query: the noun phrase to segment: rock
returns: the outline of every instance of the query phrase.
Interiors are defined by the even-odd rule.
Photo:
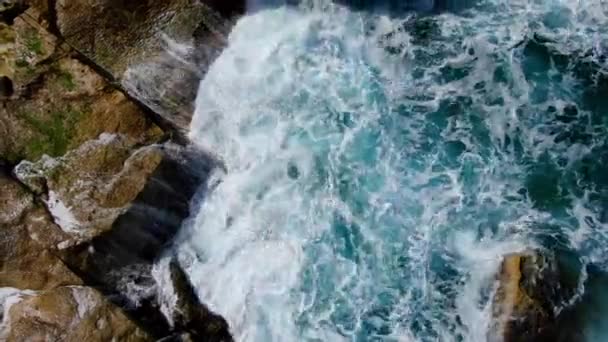
[[[15,288],[5,287],[0,289],[0,313],[2,313],[0,316],[0,340],[6,341],[8,336],[10,332],[10,326],[11,324],[10,317],[8,314],[11,307],[21,301],[25,295],[33,295],[36,293],[33,291],[23,291]]]
[[[518,43],[516,47],[520,48],[523,59],[523,71],[527,78],[536,77],[536,73],[549,73],[552,67],[561,73],[571,75],[581,84],[582,94],[582,100],[579,104],[580,109],[591,111],[601,118],[608,103],[608,99],[605,95],[608,91],[608,66],[606,62],[607,57],[600,47],[586,50],[575,50],[571,48],[570,44],[559,37],[550,38],[538,33],[534,33]]]
[[[62,58],[51,65],[27,96],[7,101],[0,109],[0,132],[4,133],[0,141],[0,155],[13,162],[24,159],[35,161],[45,154],[54,157],[58,157],[88,141],[96,138],[103,133],[111,133],[120,134],[133,143],[144,144],[159,141],[164,133],[142,113],[140,108],[118,91],[114,90],[98,75],[89,68],[72,58]],[[17,76],[16,81],[18,86],[20,80]]]
[[[575,288],[569,288],[560,269],[558,261],[554,256],[538,251],[530,251],[526,252],[511,254],[504,257],[498,277],[498,287],[494,297],[492,311],[494,322],[488,341],[497,341],[571,341],[566,337],[568,333],[559,329],[559,317],[557,308],[561,307],[575,295]]]
[[[59,243],[61,249],[89,240],[111,229],[117,218],[129,209],[131,203],[139,194],[147,182],[150,175],[156,170],[162,159],[161,151],[153,146],[137,148],[123,136],[104,133],[96,140],[88,141],[77,149],[69,152],[64,157],[54,158],[46,156],[36,163],[24,161],[15,168],[15,175],[35,193],[43,196],[46,207],[53,217],[55,222],[70,238]]]
[[[100,341],[154,341],[143,330],[129,320],[119,308],[109,302],[98,292],[92,288],[80,286],[68,286],[33,294],[24,294],[18,303],[13,304],[8,311],[10,324],[6,335],[6,341]]]
[[[25,10],[26,6],[25,1],[21,0],[2,0],[0,3],[0,22],[4,21],[10,23],[14,20],[13,19]]]
[[[3,84],[10,84],[11,91],[2,90],[3,101],[0,107],[0,156],[12,164],[24,159],[35,161],[45,154],[58,157],[103,133],[120,133],[140,144],[151,144],[163,138],[164,133],[151,119],[142,107],[132,101],[90,67],[80,61],[77,54],[65,44],[58,44],[57,38],[46,30],[45,17],[33,7],[15,19],[12,26],[0,25],[0,78]],[[3,90],[9,88],[0,85]]]
[[[14,87],[12,79],[14,74],[14,69],[13,65],[15,58],[15,34],[11,27],[5,24],[0,22],[0,77],[2,80],[2,84],[0,84],[0,98],[5,99],[10,98],[14,92]]]
[[[15,37],[12,56],[5,60],[10,65],[14,72],[13,81],[15,84],[16,95],[19,95],[22,91],[26,89],[27,85],[33,82],[44,72],[50,67],[48,62],[57,53],[65,50],[58,46],[57,38],[51,34],[50,35],[42,25],[43,19],[39,12],[32,8],[30,8],[21,15],[15,18],[14,23],[10,27]]]
[[[205,340],[206,341],[223,341],[227,342],[232,341],[227,322],[220,316],[213,313],[203,304],[199,300],[194,289],[190,283],[187,276],[180,266],[177,260],[166,257],[155,265],[154,273],[159,289],[158,294],[161,305],[161,309],[169,321],[173,329],[183,335],[185,333],[188,339],[195,341]]]
[[[0,224],[4,225],[13,224],[19,221],[27,210],[33,208],[33,196],[29,193],[18,183],[13,180],[2,170],[0,170]]]
[[[56,2],[57,26],[59,31],[69,44],[85,56],[104,73],[121,83],[127,91],[177,127],[186,130],[189,126],[198,84],[206,68],[224,47],[224,39],[232,25],[231,21],[219,15],[207,5],[218,6],[223,14],[239,13],[242,8],[243,1],[233,2],[242,4],[229,6],[227,2],[184,0],[176,0],[156,2],[128,2],[113,0],[94,1],[90,0],[60,0]]]
[[[0,287],[6,287],[35,290],[49,289],[61,285],[76,285],[82,283],[80,279],[71,272],[63,262],[42,244],[36,241],[45,235],[37,235],[38,231],[44,229],[52,231],[59,231],[58,227],[54,226],[48,214],[34,202],[34,197],[22,186],[13,180],[6,174],[0,172]]]
[[[177,288],[180,305],[186,311],[174,321],[180,323],[171,326],[161,311],[159,289],[152,273],[153,266],[189,214],[190,202],[198,187],[204,184],[214,161],[196,149],[163,142],[178,135],[174,129],[165,133],[151,108],[183,128],[187,126],[198,81],[206,63],[218,53],[228,22],[199,1],[177,0],[154,3],[127,3],[115,0],[31,1],[10,16],[9,24],[0,23],[0,221],[0,309],[6,313],[0,326],[0,340],[129,341],[170,338],[219,341],[218,336],[229,336],[225,322],[211,313],[199,302],[183,275]],[[207,49],[191,49],[197,41],[208,40]],[[148,333],[143,334],[134,321]]]
[[[126,211],[116,218],[111,228],[89,242],[74,246],[65,251],[64,260],[88,283],[97,284],[104,293],[109,295],[153,334],[157,339],[176,333],[161,311],[161,306],[157,300],[159,288],[152,273],[153,266],[180,228],[182,220],[189,216],[190,200],[200,186],[204,184],[212,165],[209,158],[196,149],[169,144],[162,147],[163,159],[149,178],[145,186]]]

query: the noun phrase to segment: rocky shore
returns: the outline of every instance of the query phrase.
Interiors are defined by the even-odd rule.
[[[0,2],[0,340],[15,341],[146,341],[150,340],[231,341],[227,323],[199,302],[180,267],[165,250],[188,214],[190,200],[214,166],[212,158],[188,143],[184,135],[189,125],[198,83],[208,65],[221,50],[234,18],[244,10],[242,5],[226,6],[225,2],[178,0],[154,2],[32,0]],[[167,260],[167,270],[154,272],[154,263],[162,257]],[[167,310],[167,300],[171,300],[171,310]]]
[[[96,0],[0,0],[0,341],[232,341],[227,322],[200,303],[187,277],[167,248],[184,220],[190,215],[190,201],[216,164],[212,157],[190,145],[185,135],[191,118],[198,85],[208,66],[221,51],[233,23],[245,10],[245,1],[195,0],[138,1]],[[556,258],[539,250],[505,256],[496,280],[492,312],[494,323],[489,341],[556,341],[557,326],[564,320],[552,309],[572,296],[575,290],[564,281]],[[576,331],[570,336],[559,335],[562,341],[576,340]]]

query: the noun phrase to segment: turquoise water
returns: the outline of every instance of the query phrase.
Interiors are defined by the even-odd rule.
[[[608,229],[608,82],[606,57],[608,53],[608,5],[600,1],[514,1],[484,0],[456,13],[430,15],[361,11],[323,1],[309,1],[299,7],[277,7],[258,11],[240,19],[230,36],[227,47],[201,82],[190,137],[224,162],[225,168],[213,174],[204,202],[195,204],[196,215],[187,223],[177,249],[203,301],[227,318],[237,341],[485,341],[489,333],[491,297],[502,255],[532,248],[547,248],[571,265],[576,291],[569,304],[587,303],[580,315],[587,340],[602,341],[603,289],[606,283]]]

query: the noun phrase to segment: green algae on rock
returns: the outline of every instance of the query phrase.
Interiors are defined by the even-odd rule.
[[[38,163],[24,162],[16,166],[15,175],[34,192],[45,196],[46,206],[59,226],[72,237],[70,241],[65,241],[63,247],[88,240],[111,228],[112,224],[119,215],[125,211],[130,202],[134,200],[145,184],[148,177],[155,169],[162,159],[159,151],[153,147],[135,148],[125,137],[104,133],[96,140],[89,141],[62,157],[54,159],[45,155]]]

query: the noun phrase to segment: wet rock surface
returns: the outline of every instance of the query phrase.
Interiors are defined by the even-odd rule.
[[[212,1],[178,0],[158,2],[127,2],[112,0],[96,1],[82,0],[56,1],[54,9],[57,17],[57,28],[68,44],[78,50],[112,78],[123,85],[128,92],[180,129],[186,130],[191,118],[197,86],[206,68],[220,52],[223,47],[232,22],[225,17],[241,13],[244,9],[243,2],[218,2]],[[213,6],[219,6],[219,14]]]
[[[495,341],[578,341],[580,337],[575,327],[567,323],[569,307],[574,304],[576,297],[576,283],[570,280],[570,275],[565,274],[563,265],[558,258],[546,252],[536,251],[529,251],[521,253],[511,254],[504,257],[498,277],[498,287],[494,296],[492,311],[494,325],[488,340]]]
[[[189,214],[189,202],[198,188],[205,180],[212,166],[206,156],[199,151],[174,145],[166,145],[158,150],[162,157],[154,172],[150,176],[145,186],[131,203],[129,208],[116,218],[110,228],[87,243],[77,245],[65,251],[64,261],[89,283],[93,283],[144,325],[149,327],[156,338],[162,337],[169,331],[173,334],[182,330],[183,326],[171,326],[161,311],[161,306],[158,300],[161,288],[152,272],[155,263],[178,231],[182,222]],[[188,297],[188,304],[203,308],[200,303],[191,301],[196,297]],[[200,315],[188,323],[202,326],[207,322],[194,320]]]
[[[210,311],[204,304],[200,302],[186,274],[176,259],[166,256],[155,267],[153,271],[159,290],[157,294],[162,311],[171,326],[177,333],[171,339],[181,341],[196,341],[201,340],[223,342],[233,341],[226,320]],[[206,322],[201,324],[198,322]]]

